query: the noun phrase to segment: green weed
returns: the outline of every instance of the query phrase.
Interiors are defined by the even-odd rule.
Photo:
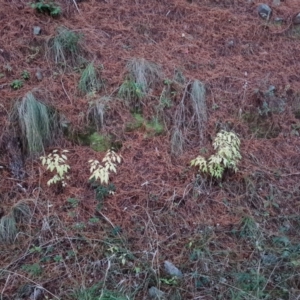
[[[163,124],[159,121],[157,117],[155,117],[150,121],[145,120],[143,116],[142,115],[138,113],[133,113],[134,121],[127,124],[126,127],[126,131],[133,131],[140,128],[144,128],[147,132],[147,136],[159,135],[163,133],[165,128],[164,128]]]
[[[242,218],[240,225],[240,229],[239,236],[242,238],[253,240],[257,240],[257,237],[258,239],[260,233],[259,230],[259,226],[252,217],[248,216],[246,216]]]
[[[12,89],[13,88],[15,90],[17,90],[23,87],[23,81],[18,79],[14,80],[13,83],[12,81],[10,85]]]
[[[74,296],[74,299],[79,300],[99,300],[99,298],[101,294],[103,284],[101,282],[99,283],[94,285],[88,288],[82,288],[75,292],[73,296]]]
[[[96,132],[94,132],[94,133],[88,136],[88,142],[91,148],[96,151],[99,152],[103,152],[107,151],[110,147],[110,140],[107,136],[99,134]]]
[[[62,11],[59,5],[52,1],[42,0],[40,0],[34,3],[30,3],[32,8],[37,10],[37,12],[51,15],[51,16],[55,17],[59,16],[62,12]]]
[[[26,70],[24,70],[21,75],[21,77],[25,80],[29,80],[30,78],[30,73]]]
[[[79,202],[79,200],[75,198],[68,198],[67,200],[67,204],[68,202],[72,208],[76,208],[78,206]]]
[[[144,98],[145,94],[142,89],[142,86],[131,79],[126,79],[122,84],[119,89],[118,95],[127,102],[130,107],[132,111],[137,113],[141,111],[142,103],[142,99]]]
[[[28,273],[35,277],[37,277],[41,275],[43,270],[41,266],[39,265],[41,264],[35,263],[34,264],[30,264],[24,265],[22,267],[23,270]]]
[[[98,76],[96,68],[95,68],[93,63],[89,63],[83,71],[78,85],[79,90],[84,94],[92,93],[97,91],[100,90],[101,86],[101,81]]]
[[[160,81],[162,77],[162,73],[159,66],[144,59],[138,59],[134,58],[127,63],[126,67],[129,74],[126,79],[121,86],[118,93],[121,98],[125,100],[133,111],[138,113],[142,111],[142,101],[146,96],[150,90],[152,88]]]
[[[111,183],[105,186],[100,184],[94,180],[91,180],[91,185],[95,192],[95,196],[97,201],[98,201],[97,208],[99,211],[103,207],[105,198],[106,198],[116,191],[116,189],[114,184]]]

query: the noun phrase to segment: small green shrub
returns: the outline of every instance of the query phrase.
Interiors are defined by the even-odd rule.
[[[13,83],[12,81],[10,85],[12,89],[13,88],[15,90],[17,90],[23,87],[23,81],[18,79],[14,80]]]
[[[118,96],[126,101],[127,101],[128,105],[131,107],[132,111],[137,113],[141,111],[141,100],[144,98],[145,94],[143,91],[142,86],[131,79],[126,79],[122,84],[119,89]]]
[[[216,154],[209,156],[208,162],[203,156],[199,156],[195,159],[191,161],[191,166],[198,166],[200,171],[208,174],[212,177],[217,179],[222,178],[225,169],[231,169],[237,172],[237,164],[241,158],[240,151],[240,141],[235,133],[222,130],[217,135],[213,143],[213,146],[216,151]]]
[[[73,296],[75,297],[72,299],[79,300],[98,300],[102,289],[103,283],[100,282],[100,283],[94,285],[88,288],[82,288],[76,291]]]
[[[87,139],[88,143],[93,150],[98,152],[102,152],[107,151],[110,147],[111,143],[109,137],[100,134],[96,132],[95,132],[91,134],[87,137]]]
[[[151,121],[146,123],[146,128],[148,132],[149,130],[150,135],[158,135],[163,134],[164,130],[164,128],[163,124],[159,121],[157,117],[156,117],[151,120]]]
[[[25,80],[29,80],[30,78],[30,73],[26,70],[24,70],[21,75],[21,77]]]
[[[35,277],[37,277],[41,275],[43,270],[40,264],[36,263],[32,264],[27,264],[22,266],[22,269],[26,272],[30,274]]]
[[[158,135],[163,134],[165,129],[163,124],[161,123],[157,117],[153,117],[151,121],[147,121],[140,113],[133,113],[134,121],[127,124],[126,125],[126,131],[130,132],[141,128],[145,130],[146,132],[146,137],[149,137]]]
[[[40,1],[33,3],[31,3],[31,6],[34,10],[35,8],[37,12],[47,14],[51,16],[55,17],[59,16],[62,12],[62,11],[59,5],[52,1],[50,1],[40,0]]]
[[[90,182],[93,189],[94,187],[96,199],[98,201],[97,208],[99,210],[101,209],[104,203],[105,198],[106,198],[109,196],[114,194],[116,190],[115,185],[111,183],[107,185],[103,185],[99,184],[99,182],[92,179]]]

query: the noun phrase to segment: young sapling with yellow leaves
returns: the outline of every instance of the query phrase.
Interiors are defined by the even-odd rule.
[[[54,150],[47,156],[42,156],[40,157],[43,166],[47,166],[45,170],[50,170],[50,172],[54,172],[56,173],[47,183],[48,186],[53,185],[51,184],[61,183],[63,188],[67,185],[66,180],[70,178],[67,176],[68,170],[69,172],[70,167],[67,163],[67,156],[63,153],[67,153],[70,151],[66,150],[63,150],[59,155],[58,150]]]
[[[97,160],[89,160],[90,167],[90,171],[91,175],[89,179],[90,180],[98,181],[99,180],[101,184],[105,184],[107,185],[109,181],[110,173],[112,172],[116,173],[117,171],[117,164],[121,164],[121,156],[120,156],[115,152],[111,149],[109,150],[108,150],[105,156],[102,160],[103,165]]]
[[[206,160],[204,157],[200,156],[197,157],[191,161],[191,166],[198,166],[199,170],[210,175],[212,177],[217,179],[221,179],[224,173],[225,169],[231,169],[236,172],[238,163],[241,159],[240,148],[240,140],[235,133],[222,130],[217,135],[213,143],[213,146],[216,151],[216,153],[212,155]]]

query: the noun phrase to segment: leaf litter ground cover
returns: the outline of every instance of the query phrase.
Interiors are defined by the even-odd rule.
[[[300,27],[292,22],[300,9],[298,1],[265,1],[273,10],[269,22],[260,18],[257,12],[258,1],[182,1],[61,1],[54,2],[62,9],[59,16],[38,13],[30,5],[30,1],[3,1],[0,11],[0,105],[1,142],[0,163],[0,240],[0,290],[2,299],[148,299],[152,296],[162,299],[296,299],[300,292],[299,281],[300,250],[299,239],[299,154],[300,106],[299,53]],[[46,185],[53,176],[42,167],[39,157],[45,153],[31,154],[26,134],[21,136],[20,118],[30,127],[29,110],[24,109],[17,118],[15,112],[20,103],[26,104],[26,95],[32,95],[49,109],[49,118],[57,125],[44,149],[46,155],[56,149],[68,151],[69,178],[66,187]],[[222,180],[213,180],[190,166],[190,161],[200,155],[206,158],[213,154],[212,141],[220,130],[234,131],[241,140],[241,159],[237,173],[226,171]],[[123,160],[107,185],[89,181],[89,160],[102,161],[106,153],[94,151],[105,140],[106,148],[114,147]],[[192,86],[198,80],[205,88],[205,98],[197,107],[192,100]],[[164,261],[172,262],[183,274],[179,279],[165,270]],[[207,115],[205,122],[196,108],[201,104]],[[120,88],[125,81],[129,98],[123,97]],[[33,26],[41,27],[41,35],[33,34]],[[37,122],[41,122],[39,110],[34,110]],[[37,137],[43,136],[43,130],[34,130]],[[148,293],[154,286],[157,290],[156,296]],[[93,72],[84,72],[88,66],[93,66]],[[136,62],[143,62],[143,68],[136,67]]]

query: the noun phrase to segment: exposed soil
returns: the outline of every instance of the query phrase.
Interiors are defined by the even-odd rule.
[[[215,275],[218,257],[222,251],[228,251],[228,266],[222,261],[221,272],[228,275],[234,267],[242,272],[244,263],[261,259],[261,249],[248,241],[240,242],[233,232],[239,232],[245,216],[253,218],[268,238],[279,235],[280,229],[287,220],[291,229],[288,236],[291,243],[299,238],[298,225],[300,190],[300,139],[300,27],[291,22],[300,9],[299,1],[285,0],[277,6],[271,1],[264,1],[274,9],[270,22],[262,19],[257,14],[258,1],[232,0],[151,1],[95,0],[76,1],[62,0],[58,1],[64,14],[56,18],[38,13],[24,0],[2,0],[0,11],[0,124],[1,128],[0,181],[0,207],[3,215],[8,214],[14,205],[23,199],[32,199],[30,206],[34,212],[29,225],[21,224],[21,232],[13,243],[0,245],[1,263],[0,291],[3,299],[18,299],[20,287],[26,284],[40,285],[44,287],[43,299],[78,299],[70,293],[83,286],[87,287],[106,279],[106,289],[117,290],[124,284],[123,290],[134,299],[148,299],[148,288],[155,285],[165,292],[168,299],[268,299],[263,295],[235,298],[229,292],[230,279],[223,285],[215,280],[196,286],[192,274],[196,272]],[[50,177],[37,158],[30,158],[21,153],[22,149],[10,117],[14,104],[30,91],[38,91],[43,97],[45,103],[57,109],[71,124],[72,132],[87,132],[89,99],[77,90],[80,74],[74,70],[62,71],[47,54],[47,44],[60,25],[83,34],[82,46],[86,57],[96,65],[102,65],[101,76],[105,87],[98,92],[99,96],[110,96],[112,100],[101,132],[113,136],[115,143],[122,146],[118,152],[122,157],[122,163],[111,180],[116,189],[115,194],[106,198],[99,210],[95,194],[89,183],[89,159],[101,159],[105,155],[62,135],[45,150],[47,154],[54,149],[69,149],[68,160],[71,170],[67,187],[61,190],[46,184]],[[168,121],[163,134],[150,136],[145,125],[133,130],[125,130],[133,119],[129,107],[118,97],[118,89],[126,77],[126,63],[133,58],[142,58],[160,65],[166,79],[172,79],[177,71],[184,75],[186,81],[197,79],[205,84],[208,115],[204,139],[200,140],[194,132],[188,132],[189,139],[182,155],[171,155],[171,136],[174,124],[172,120],[184,92],[182,87],[177,87],[172,106],[164,111]],[[232,130],[237,133],[241,141],[241,160],[237,174],[228,172],[221,181],[211,180],[190,166],[190,161],[206,149],[208,154],[213,154],[212,141],[220,129]],[[114,264],[112,272],[120,272],[106,277],[108,250],[115,244],[130,251],[135,258],[126,257],[126,266]],[[300,294],[300,283],[288,282],[286,294],[272,281],[270,276],[264,289],[269,291],[269,299],[293,299]],[[159,284],[156,278],[165,277],[162,263],[166,260],[172,261],[186,276],[184,281],[176,286]],[[78,254],[72,263],[41,261],[38,253],[28,251],[34,247],[48,248],[52,245],[54,249],[52,255],[65,257],[67,251],[74,251]],[[162,81],[150,92],[142,107],[144,119],[152,120],[164,85]],[[210,249],[212,263],[198,257],[194,263],[190,257],[191,247],[202,249],[204,244]],[[25,69],[31,74],[21,89],[15,90],[9,84],[20,77]],[[41,264],[44,274],[35,277],[22,267],[35,263]],[[136,266],[143,270],[142,262],[148,263],[149,271],[143,271],[138,275],[129,275]],[[295,257],[291,277],[299,271],[299,257]],[[99,262],[101,270],[91,271],[90,262]],[[80,202],[76,207],[68,206],[69,198],[76,199]],[[33,26],[41,27],[41,35],[33,35]],[[13,173],[12,162],[17,162],[20,170]],[[39,70],[44,78],[39,81],[35,75]],[[99,223],[88,222],[92,217],[98,217]],[[75,228],[73,224],[86,224],[82,229]],[[275,22],[276,17],[284,18],[284,22]],[[276,87],[274,93],[270,94],[270,86]]]

